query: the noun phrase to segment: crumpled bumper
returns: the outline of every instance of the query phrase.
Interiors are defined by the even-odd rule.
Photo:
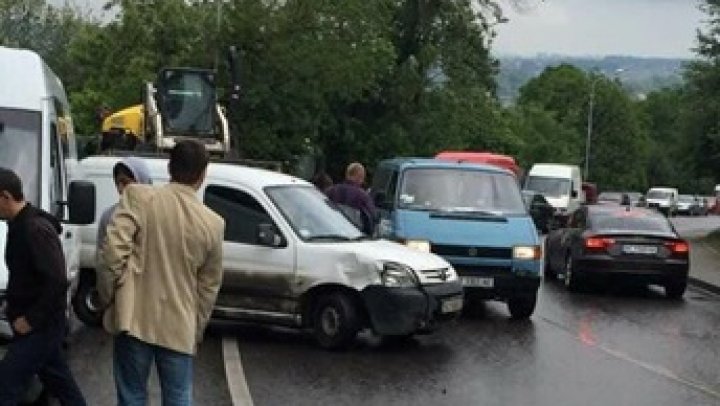
[[[366,287],[361,294],[367,309],[372,328],[378,335],[402,335],[431,332],[442,322],[456,318],[462,312],[463,290],[462,285],[458,282],[448,282],[439,284],[408,288],[397,288],[374,285]],[[459,302],[459,306],[455,305]]]

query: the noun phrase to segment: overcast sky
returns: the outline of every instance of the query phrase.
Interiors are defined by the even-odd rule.
[[[691,48],[695,47],[695,31],[705,17],[698,8],[699,0],[543,0],[520,0],[525,6],[520,10],[507,6],[513,0],[499,0],[505,4],[504,11],[511,21],[498,27],[498,35],[494,45],[495,52],[499,54],[532,55],[540,53],[554,53],[566,55],[618,55],[680,57],[692,57]]]
[[[533,55],[540,53],[589,56],[620,55],[675,57],[692,57],[691,48],[695,46],[695,32],[704,16],[697,7],[701,0],[499,0],[510,22],[498,26],[498,37],[493,45],[496,54]],[[98,10],[107,0],[50,0],[51,3],[61,4],[67,1],[77,6]],[[520,9],[509,7],[510,2],[523,5]]]

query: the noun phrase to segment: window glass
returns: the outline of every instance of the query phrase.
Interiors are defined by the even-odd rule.
[[[222,217],[225,221],[225,240],[228,241],[256,245],[258,225],[263,224],[273,224],[272,219],[258,201],[250,195],[242,191],[236,189],[218,186],[208,186],[205,192],[205,204]]]

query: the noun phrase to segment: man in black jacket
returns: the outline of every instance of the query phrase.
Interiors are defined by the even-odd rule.
[[[64,255],[58,235],[63,229],[55,217],[31,205],[24,200],[21,181],[14,172],[0,167],[0,219],[8,220],[8,227],[5,260],[9,273],[6,315],[14,333],[14,338],[8,347],[6,356],[0,363],[0,406],[15,405],[35,374],[39,376],[44,386],[50,394],[58,398],[62,405],[85,405],[84,399],[64,358],[62,345],[66,329],[66,295],[68,287]]]

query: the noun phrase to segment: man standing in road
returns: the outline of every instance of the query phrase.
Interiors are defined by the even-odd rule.
[[[205,178],[209,157],[203,145],[194,141],[181,141],[172,149],[168,166],[171,181],[168,185],[156,188],[135,183],[126,187],[118,207],[111,220],[102,252],[109,278],[114,288],[114,296],[105,316],[105,327],[114,335],[114,373],[119,405],[145,405],[147,401],[147,383],[151,365],[156,364],[161,385],[162,404],[166,406],[192,405],[192,358],[210,316],[222,280],[222,245],[224,234],[224,222],[222,218],[203,205],[195,195]]]
[[[376,211],[375,207],[369,195],[363,188],[366,176],[366,171],[362,164],[355,162],[347,166],[345,181],[330,188],[327,192],[329,199],[337,204],[350,208],[356,211],[358,215],[357,219],[353,219],[354,215],[349,216],[360,227],[362,231],[369,235],[373,235]]]
[[[6,356],[0,363],[0,406],[16,405],[35,375],[39,376],[46,390],[58,399],[62,405],[85,405],[85,401],[73,377],[64,357],[62,346],[66,331],[67,290],[69,286],[64,255],[58,235],[62,230],[59,221],[52,215],[32,206],[24,200],[21,181],[15,173],[0,167],[0,219],[8,221],[7,240],[5,250],[5,260],[9,273],[6,314],[14,334],[13,340],[8,347]]]

